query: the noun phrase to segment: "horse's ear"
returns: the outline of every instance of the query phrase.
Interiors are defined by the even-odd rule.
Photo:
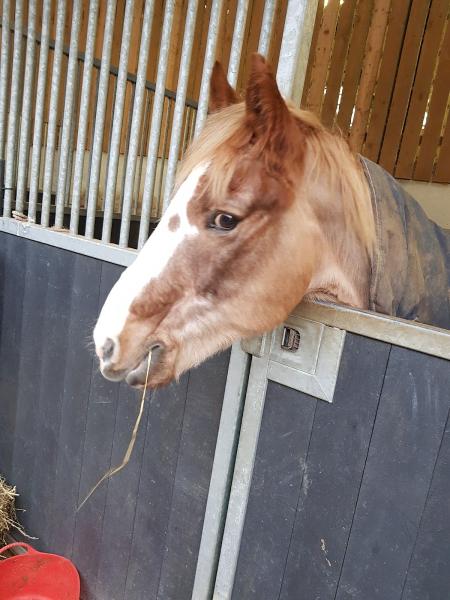
[[[212,113],[239,102],[239,99],[235,91],[231,86],[228,81],[222,65],[217,61],[216,61],[213,68],[210,81],[209,113]]]
[[[287,136],[292,117],[286,104],[279,90],[274,76],[264,57],[256,53],[251,56],[251,70],[246,92],[246,110],[248,123],[252,130],[255,141],[262,138],[267,143],[275,143],[284,147],[283,141]]]

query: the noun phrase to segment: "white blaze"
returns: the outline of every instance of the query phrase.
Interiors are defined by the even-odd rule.
[[[180,244],[187,238],[198,234],[198,229],[189,222],[187,214],[187,205],[192,198],[200,178],[208,167],[204,164],[195,168],[181,185],[158,225],[139,253],[136,259],[123,273],[112,289],[104,304],[94,330],[94,341],[97,349],[101,349],[108,337],[116,343],[116,351],[119,351],[117,341],[129,314],[130,306],[149,282],[160,275]],[[173,232],[169,228],[169,220],[175,216],[179,216],[179,225]]]

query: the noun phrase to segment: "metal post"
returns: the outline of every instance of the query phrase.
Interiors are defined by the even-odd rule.
[[[125,100],[127,81],[127,71],[134,7],[134,0],[128,0],[126,4],[123,27],[121,48],[118,71],[111,137],[111,143],[109,149],[109,157],[106,181],[106,186],[104,202],[104,211],[102,237],[102,242],[110,242],[113,213],[117,179],[117,171],[119,159],[124,104]]]
[[[8,100],[8,85],[9,63],[10,35],[10,0],[3,0],[2,30],[1,55],[0,84],[0,160],[4,161],[5,155],[4,151],[5,137],[6,116]]]
[[[201,84],[200,89],[196,123],[194,137],[198,136],[203,127],[207,114],[209,98],[209,87],[211,74],[215,57],[216,48],[220,17],[222,9],[222,0],[213,0],[211,11],[205,54]]]
[[[307,65],[317,9],[318,0],[289,0],[280,52],[277,75],[277,81],[283,95],[292,100],[296,105],[300,105],[305,78]]]
[[[175,0],[167,0],[164,17],[161,37],[158,70],[154,100],[150,134],[147,152],[147,165],[142,203],[138,245],[138,249],[143,246],[148,237],[152,201],[158,155],[159,142],[163,109],[170,42],[175,3]],[[125,246],[128,242],[128,231],[121,229],[120,240],[120,245]],[[129,228],[129,219],[130,215],[123,215],[123,218],[128,218],[128,230]]]
[[[237,7],[231,49],[227,78],[232,87],[236,87],[241,59],[242,47],[248,11],[249,0],[239,0]]]
[[[59,171],[58,176],[56,198],[55,227],[63,227],[64,209],[66,201],[67,177],[69,162],[69,158],[71,151],[71,132],[72,128],[74,99],[77,79],[78,41],[81,18],[81,0],[74,0],[73,5],[69,58],[67,72],[64,109],[61,141],[60,148]],[[85,68],[90,68],[87,64]]]
[[[71,206],[70,231],[74,234],[78,234],[79,214],[81,193],[83,176],[89,109],[94,54],[99,4],[99,0],[91,0],[89,8],[88,24],[82,86],[81,92],[77,138],[77,144],[74,168],[73,184]]]
[[[94,232],[98,190],[100,175],[105,118],[106,106],[108,91],[110,64],[116,7],[116,0],[108,0],[103,41],[103,47],[100,72],[99,77],[98,94],[92,150],[89,183],[85,236],[88,238],[93,238]]]
[[[130,134],[130,143],[127,155],[123,194],[122,217],[120,236],[122,241],[122,246],[126,247],[128,242],[131,208],[133,196],[137,158],[139,146],[144,100],[146,96],[146,76],[150,38],[154,11],[154,0],[146,0],[144,11],[143,26],[141,34],[141,39],[138,62],[138,67],[136,79],[134,100]]]
[[[41,224],[45,226],[49,225],[50,208],[52,188],[53,169],[55,158],[58,104],[63,52],[64,32],[66,9],[66,0],[58,0],[56,38],[51,86],[51,91],[46,151],[45,156],[45,161]]]
[[[5,187],[3,215],[9,218],[11,211],[15,173],[16,155],[15,157],[18,122],[18,115],[20,95],[21,73],[21,61],[23,34],[23,0],[16,0],[15,15],[14,45],[13,56],[12,77],[10,95],[10,101],[6,147],[5,180]]]
[[[46,86],[48,61],[50,26],[51,0],[44,0],[43,8],[41,34],[40,54],[39,59],[37,88],[34,121],[34,128],[30,174],[30,186],[28,212],[28,220],[35,223],[36,217],[36,208],[39,183],[42,142],[43,122]]]
[[[24,81],[23,86],[22,112],[21,121],[18,160],[17,187],[16,202],[16,211],[23,212],[27,180],[30,146],[29,148],[31,117],[31,107],[33,95],[34,65],[36,41],[35,38],[36,16],[36,0],[30,0],[28,10],[27,40]]]
[[[276,3],[275,0],[266,0],[264,10],[259,41],[258,50],[259,53],[267,57],[269,51],[275,6]]]
[[[166,209],[169,203],[175,179],[180,149],[180,144],[185,108],[185,104],[190,67],[198,4],[198,0],[189,0],[187,11],[183,42],[180,63],[175,106],[173,119],[166,178],[165,183],[163,205],[163,211]]]

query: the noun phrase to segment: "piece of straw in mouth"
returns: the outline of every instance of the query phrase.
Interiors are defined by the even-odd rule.
[[[139,412],[137,416],[130,441],[122,462],[118,466],[110,468],[100,479],[95,485],[77,508],[77,512],[81,509],[88,500],[97,489],[105,480],[110,478],[120,471],[128,464],[134,447],[136,438],[143,412],[146,391],[151,361],[152,350],[149,351],[146,374],[145,383],[142,393]]]

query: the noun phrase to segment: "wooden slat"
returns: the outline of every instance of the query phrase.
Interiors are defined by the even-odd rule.
[[[338,18],[340,5],[339,0],[330,0],[323,10],[322,24],[318,34],[314,58],[314,66],[312,70],[306,104],[307,108],[318,115],[320,115],[324,96],[324,90],[326,85],[329,67],[329,61],[333,46]]]
[[[251,54],[257,51],[262,21],[264,4],[255,0],[250,1],[242,50],[242,55],[243,59],[238,80],[238,89],[245,89],[248,78],[250,66],[250,58]]]
[[[191,60],[191,69],[192,77],[189,78],[188,91],[188,97],[192,98],[197,100],[199,92],[202,75],[204,58],[212,3],[212,0],[205,0],[205,2],[200,2],[198,8],[193,50]]]
[[[317,45],[317,41],[321,28],[323,16],[323,0],[318,1],[317,10],[310,51],[307,67],[301,105],[303,109],[308,109],[307,100],[309,92],[314,65],[315,55],[315,49]]]
[[[422,125],[427,105],[439,50],[442,39],[442,35],[449,10],[449,0],[433,0],[426,28],[409,107],[395,171],[396,177],[408,179],[412,177],[415,159],[422,129]]]
[[[433,181],[439,183],[450,183],[450,119],[448,115],[450,111],[448,110],[446,127],[445,130],[440,148]]]
[[[380,164],[389,172],[393,173],[402,132],[407,112],[411,89],[414,77],[430,3],[430,0],[413,0],[410,16],[404,41],[402,53],[391,103],[380,155]]]
[[[362,65],[362,70],[355,105],[355,112],[349,138],[350,145],[354,151],[359,152],[363,143],[370,110],[373,98],[383,47],[383,43],[385,35],[390,7],[391,0],[375,0],[374,9],[371,24],[369,29],[364,59]]]
[[[346,0],[342,6],[339,15],[335,39],[331,60],[324,101],[321,113],[321,118],[323,123],[328,126],[332,126],[334,123],[339,96],[350,39],[355,14],[356,0]]]
[[[356,12],[353,30],[350,44],[348,52],[348,57],[343,82],[343,91],[336,122],[339,128],[345,133],[348,131],[350,125],[361,72],[361,66],[362,62],[374,4],[374,0],[359,0]]]
[[[433,169],[436,153],[439,143],[449,98],[450,86],[450,28],[447,24],[446,32],[440,52],[439,61],[433,86],[431,99],[428,110],[428,117],[419,150],[419,155],[415,167],[413,175],[413,179],[417,180],[428,181],[432,180]],[[447,156],[449,163],[450,157]]]
[[[372,108],[363,151],[363,155],[377,163],[382,141],[387,115],[394,85],[406,26],[408,19],[411,0],[397,0],[392,3],[385,43],[376,91],[373,101]]]
[[[270,45],[268,57],[270,63],[275,71],[277,70],[281,45],[287,10],[287,0],[278,0],[275,11]]]

